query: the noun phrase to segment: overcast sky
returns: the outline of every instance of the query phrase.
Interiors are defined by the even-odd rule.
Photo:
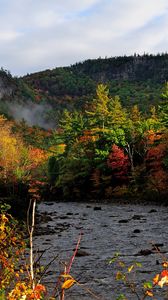
[[[54,67],[70,65],[90,58],[107,57],[123,55],[131,55],[135,53],[158,53],[167,52],[168,48],[168,0],[63,0],[0,0],[0,66],[8,70],[14,75],[18,76]]]

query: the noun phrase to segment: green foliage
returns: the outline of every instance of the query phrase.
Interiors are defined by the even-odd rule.
[[[82,133],[81,132],[84,128],[84,121],[83,116],[80,112],[74,111],[73,113],[68,111],[69,110],[64,110],[64,112],[61,119],[60,120],[60,128],[63,129],[65,139],[68,139],[69,136],[74,134],[74,139],[78,134]]]
[[[163,102],[159,104],[159,113],[160,119],[163,125],[167,128],[168,126],[168,81],[165,86],[164,90],[162,94]]]
[[[48,70],[28,75],[23,78],[24,82],[32,89],[55,108],[62,110],[66,108],[69,110],[76,109],[85,109],[87,103],[90,102],[95,94],[96,86],[101,82],[102,82],[109,87],[110,94],[114,97],[115,95],[119,96],[124,106],[129,107],[137,103],[143,112],[148,111],[150,105],[157,105],[160,101],[160,96],[162,88],[162,84],[167,80],[168,76],[166,69],[168,65],[168,54],[156,55],[145,55],[141,56],[137,55],[132,56],[114,57],[104,59],[100,58],[92,60],[88,60],[65,68],[56,68],[52,70]]]
[[[0,107],[0,112],[9,116],[11,111],[7,106],[15,105],[16,101],[20,105],[27,106],[31,102],[43,105],[48,103],[51,107],[45,110],[45,118],[51,121],[51,119],[57,128],[59,119],[64,109],[68,109],[69,111],[78,110],[82,111],[87,110],[95,96],[96,86],[101,82],[107,86],[112,97],[119,96],[124,107],[130,107],[137,104],[144,113],[148,113],[150,105],[158,105],[161,101],[162,84],[168,79],[168,75],[166,69],[168,65],[168,54],[146,55],[141,56],[137,55],[132,56],[114,57],[104,59],[100,58],[93,60],[89,60],[67,67],[62,67],[51,70],[47,70],[28,75],[21,78],[12,77],[8,70],[1,69],[0,77],[4,83],[4,93]]]
[[[53,181],[56,187],[62,190],[63,194],[67,196],[71,194],[70,190],[75,189],[75,186],[78,186],[78,193],[82,193],[83,189],[86,188],[86,183],[90,182],[88,185],[90,191],[96,187],[97,192],[99,191],[104,198],[107,192],[110,195],[113,189],[118,186],[122,190],[121,184],[126,183],[131,191],[137,191],[144,182],[144,175],[146,171],[145,161],[149,150],[150,140],[148,142],[148,137],[151,133],[164,132],[164,129],[157,114],[156,107],[152,106],[148,115],[142,113],[136,104],[132,108],[126,110],[122,105],[119,97],[110,98],[108,89],[106,85],[100,84],[97,88],[96,93],[97,97],[93,99],[92,103],[84,113],[76,111],[72,112],[65,110],[60,121],[60,129],[54,133],[52,143],[52,149],[56,148],[59,143],[64,143],[65,152],[58,154],[54,154],[58,164],[57,170],[57,174]],[[112,151],[113,148],[118,149],[118,157],[116,152]],[[121,157],[127,160],[124,166],[124,160],[122,161]],[[166,167],[166,158],[163,161]],[[109,165],[109,157],[111,162]]]
[[[101,84],[99,84],[96,91],[97,97],[97,98],[93,100],[92,105],[91,103],[90,111],[86,111],[87,115],[90,116],[89,121],[90,125],[93,126],[97,127],[98,126],[103,129],[107,126],[108,119],[109,113],[109,108],[108,108],[110,100],[108,95],[109,93],[109,91],[105,85]]]
[[[143,282],[140,284],[138,280],[138,273],[140,272],[139,268],[141,268],[141,272],[146,273],[145,270],[145,266],[137,261],[133,261],[131,265],[127,265],[123,260],[118,253],[114,255],[114,257],[108,263],[113,264],[113,268],[116,272],[115,276],[115,280],[120,282],[120,289],[121,287],[121,283],[125,289],[125,294],[119,294],[116,299],[123,299],[127,300],[132,298],[127,298],[127,296],[128,292],[135,296],[136,299],[143,300],[147,298],[151,298],[151,296],[154,300],[157,293],[157,289],[159,285],[162,289],[163,287],[163,286],[168,284],[168,271],[167,269],[168,265],[167,261],[165,257],[163,257],[162,268],[161,272],[158,274],[153,274],[151,280],[146,280],[145,275],[144,276]],[[166,295],[164,288],[163,291],[159,290],[159,296],[162,296],[164,299]],[[158,250],[158,255],[160,255],[160,253]]]
[[[29,127],[24,121],[16,124],[12,128],[13,137],[20,135],[23,145],[22,150],[18,151],[18,147],[14,147],[16,155],[9,155],[13,152],[8,150],[8,166],[6,158],[1,164],[0,175],[3,174],[7,180],[6,170],[12,171],[12,175],[16,181],[22,181],[26,176],[43,177],[48,176],[48,182],[57,189],[64,191],[70,190],[70,186],[78,185],[78,190],[82,192],[88,182],[88,191],[94,190],[95,183],[103,198],[108,191],[109,196],[117,185],[119,190],[124,188],[120,186],[121,180],[113,177],[113,168],[108,165],[109,156],[113,165],[116,160],[115,154],[111,149],[115,146],[128,158],[127,183],[126,189],[140,191],[140,184],[144,184],[144,178],[148,174],[146,158],[150,150],[149,139],[150,132],[165,134],[167,118],[167,85],[162,94],[162,101],[160,95],[162,87],[160,77],[166,79],[165,67],[168,58],[167,54],[154,56],[150,55],[125,57],[91,60],[64,68],[59,68],[25,76],[24,78],[12,78],[9,74],[2,72],[2,76],[11,82],[15,86],[13,94],[14,100],[20,95],[20,103],[24,99],[42,103],[50,103],[53,110],[49,117],[55,118],[57,129],[48,131],[42,130],[38,127]],[[37,157],[50,157],[48,163],[40,161],[37,169],[32,158],[33,154],[35,162]],[[166,152],[160,164],[167,168]],[[152,174],[149,182],[155,182]],[[159,114],[157,107],[160,102]],[[0,158],[5,156],[0,153]],[[161,139],[158,143],[164,143]],[[29,150],[30,144],[33,149]],[[14,156],[16,161],[13,165]],[[121,174],[119,169],[117,174]],[[26,146],[28,150],[26,154]]]
[[[54,184],[56,179],[58,175],[58,164],[57,160],[55,156],[51,156],[50,158],[49,156],[48,165],[48,175],[50,184],[52,185]]]

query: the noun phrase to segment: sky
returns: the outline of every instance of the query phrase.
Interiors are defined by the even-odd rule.
[[[63,0],[0,0],[0,66],[9,71],[16,76],[20,76],[47,69],[51,69],[62,66],[68,66],[88,59],[109,57],[127,55],[150,53],[155,54],[160,53],[164,53],[168,51],[168,0]]]

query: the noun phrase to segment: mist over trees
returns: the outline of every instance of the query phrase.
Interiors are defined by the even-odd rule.
[[[104,59],[100,58],[86,61],[78,63],[69,67],[62,67],[26,75],[22,78],[12,77],[10,72],[1,68],[0,77],[0,112],[8,116],[16,118],[19,120],[24,119],[30,125],[34,125],[41,126],[45,128],[53,128],[58,126],[60,116],[65,108],[69,111],[78,110],[85,111],[92,100],[96,95],[96,89],[98,84],[102,83],[108,85],[111,96],[119,96],[121,102],[124,107],[130,107],[134,105],[138,105],[140,110],[147,114],[151,105],[157,106],[162,100],[161,96],[165,82],[168,80],[168,54],[151,55],[145,54],[141,56],[135,54],[134,56],[113,57]]]
[[[112,58],[106,59],[89,60],[66,68],[58,68],[28,75],[22,78],[14,78],[7,72],[2,69],[0,74],[1,88],[0,110],[3,127],[8,128],[4,133],[5,139],[1,139],[0,173],[2,195],[6,194],[16,198],[19,190],[20,196],[30,181],[40,179],[45,183],[42,189],[41,197],[45,198],[49,190],[50,197],[56,197],[56,199],[107,199],[111,200],[116,197],[132,197],[136,194],[138,198],[150,198],[160,202],[167,194],[167,129],[168,111],[167,73],[166,68],[168,60],[168,54],[154,56],[150,55]],[[12,161],[12,157],[17,157],[16,162]],[[8,148],[7,140],[12,145]],[[38,165],[37,171],[32,167]],[[9,187],[4,189],[5,184]]]

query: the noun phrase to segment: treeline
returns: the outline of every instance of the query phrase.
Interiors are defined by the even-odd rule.
[[[123,105],[127,107],[128,105],[137,104],[144,110],[148,110],[149,103],[154,105],[158,103],[163,84],[168,80],[168,54],[149,55],[145,54],[141,56],[136,54],[132,56],[91,59],[68,67],[56,68],[52,70],[48,70],[28,75],[23,78],[24,82],[29,86],[39,92],[41,100],[46,99],[54,106],[62,103],[63,107],[68,109],[77,108],[85,108],[86,103],[91,101],[95,93],[97,84],[101,83],[108,84],[112,96],[119,95]]]
[[[84,111],[72,111],[65,110],[60,119],[58,129],[45,131],[37,127],[28,127],[25,122],[18,123],[6,120],[2,115],[0,121],[1,136],[0,143],[0,198],[6,197],[13,201],[18,198],[20,203],[25,201],[30,185],[37,183],[42,198],[62,200],[102,200],[107,199],[111,201],[117,197],[137,198],[161,201],[167,197],[168,189],[168,109],[168,88],[166,84],[162,98],[162,102],[159,107],[150,106],[148,114],[143,114],[135,104],[128,109],[124,108],[118,96],[111,97],[107,85],[99,84],[96,91],[96,96]]]
[[[71,111],[77,110],[84,112],[96,96],[96,86],[101,83],[108,85],[111,97],[118,95],[123,106],[131,108],[134,105],[138,105],[140,109],[144,114],[149,112],[149,106],[153,105],[157,106],[161,101],[160,94],[161,96],[163,86],[168,79],[168,54],[149,55],[145,54],[141,56],[135,54],[131,56],[91,59],[76,64],[68,67],[59,67],[52,70],[46,70],[18,78],[11,76],[10,72],[1,68],[0,73],[0,83],[1,87],[0,98],[0,113],[8,117],[15,117],[13,114],[13,108],[18,106],[29,110],[32,105],[37,105],[44,107],[43,114],[44,121],[50,120],[57,129],[60,117],[64,109]]]
[[[60,122],[60,129],[54,133],[56,143],[61,145],[64,153],[50,157],[49,162],[49,178],[55,192],[63,198],[72,199],[112,199],[117,196],[122,197],[124,196],[131,197],[136,194],[136,197],[159,200],[167,194],[168,173],[167,172],[168,163],[167,120],[168,107],[166,101],[168,98],[167,85],[165,91],[162,96],[165,100],[157,111],[154,106],[149,107],[150,113],[147,115],[142,114],[137,105],[132,106],[129,110],[123,107],[118,96],[111,97],[107,86],[101,84],[97,86],[96,97],[84,113],[76,111],[72,112],[65,111]]]
[[[40,138],[40,133],[42,133],[42,130],[38,130],[38,133],[34,135],[33,129],[26,127],[27,133],[28,135],[30,132],[29,138],[26,142],[26,135],[27,137],[23,123],[19,124],[13,121],[9,121],[2,115],[0,115],[0,183],[0,204],[9,203],[13,209],[13,213],[20,215],[25,214],[29,204],[29,200],[30,196],[28,191],[33,182],[41,181],[42,182],[47,181],[46,173],[47,165],[48,154],[40,148],[36,146]],[[31,142],[31,132],[36,141],[36,145]],[[18,206],[18,209],[15,208]]]

